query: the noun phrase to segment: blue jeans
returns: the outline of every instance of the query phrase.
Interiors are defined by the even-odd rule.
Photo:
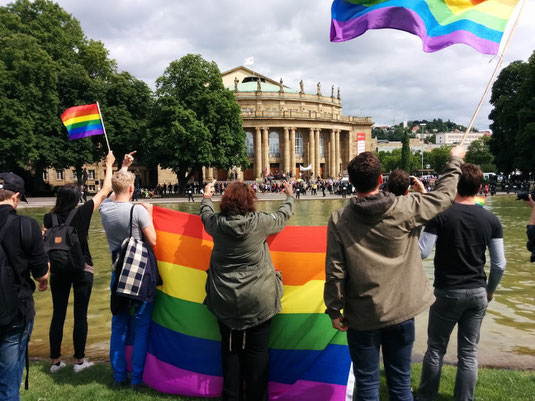
[[[22,324],[20,330],[8,335],[0,341],[0,400],[5,401],[19,401],[19,392],[24,368],[26,360],[25,356],[26,346],[29,341],[33,327],[33,319],[23,327]]]
[[[481,323],[485,314],[488,302],[486,288],[476,288],[472,289],[453,289],[447,290],[435,289],[436,302],[430,307],[428,329],[428,346],[424,358],[422,369],[422,375],[418,393],[418,400],[426,401],[434,399],[438,392],[440,381],[443,358],[446,352],[450,336],[454,326],[458,323],[458,365],[455,383],[454,396],[454,401],[466,401],[474,399],[474,391],[477,380],[478,365],[477,360],[477,348],[479,340]]]
[[[379,401],[380,370],[379,353],[382,345],[383,361],[391,401],[413,401],[410,384],[411,376],[411,356],[415,335],[414,318],[399,324],[371,331],[358,331],[350,328],[347,333],[349,348],[354,370],[356,390],[354,396],[355,401]]]
[[[133,311],[129,310],[123,312],[112,316],[112,321],[110,345],[110,359],[112,367],[114,380],[117,382],[123,382],[127,380],[128,376],[125,351],[127,335],[131,330],[134,337],[131,364],[132,369],[131,376],[131,384],[138,384],[142,383],[142,379],[146,356],[153,303],[144,303],[135,307]]]

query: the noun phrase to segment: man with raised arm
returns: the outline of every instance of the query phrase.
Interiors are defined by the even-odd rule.
[[[382,346],[385,370],[391,401],[404,401],[413,399],[410,386],[411,354],[414,338],[414,317],[425,310],[433,302],[434,298],[423,267],[418,246],[418,236],[420,227],[450,206],[454,198],[464,150],[458,147],[451,149],[450,157],[433,193],[415,193],[405,197],[379,191],[383,182],[381,165],[377,157],[371,152],[364,152],[355,157],[348,165],[349,178],[357,192],[348,205],[332,214],[328,226],[324,300],[334,329],[347,332],[349,348],[354,367],[356,387],[355,400],[379,400],[379,351]]]
[[[436,242],[436,249],[434,261],[435,271],[434,292],[436,299],[429,312],[428,333],[428,346],[424,358],[418,400],[425,401],[434,399],[438,392],[443,358],[454,326],[458,325],[458,364],[454,392],[454,401],[468,401],[474,399],[474,391],[477,380],[477,348],[479,340],[481,323],[487,308],[500,281],[506,266],[504,251],[502,226],[496,215],[475,204],[475,198],[481,187],[484,178],[481,169],[474,164],[466,163],[461,168],[461,173],[453,206],[430,221],[426,226],[420,240],[420,247],[422,258],[427,258]],[[487,280],[484,268],[487,247],[490,253],[491,263],[490,274]]]

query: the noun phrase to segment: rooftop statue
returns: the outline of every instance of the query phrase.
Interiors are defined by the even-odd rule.
[[[317,84],[317,95],[320,96],[321,96],[321,84],[319,81]]]

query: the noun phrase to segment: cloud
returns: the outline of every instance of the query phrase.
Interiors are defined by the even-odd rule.
[[[324,94],[330,92],[331,85],[341,86],[345,115],[370,115],[373,121],[392,123],[404,120],[441,118],[467,125],[489,80],[497,58],[480,54],[466,45],[456,45],[435,53],[423,53],[420,38],[403,32],[390,30],[370,31],[355,40],[343,43],[329,43],[331,0],[272,0],[268,1],[218,0],[153,0],[149,2],[140,0],[94,0],[90,2],[73,0],[58,0],[61,6],[79,20],[87,36],[102,41],[116,60],[120,69],[128,71],[152,86],[170,62],[188,53],[197,53],[217,63],[222,71],[241,65],[246,57],[255,56],[253,69],[277,80],[282,77],[286,85],[297,88],[300,80],[304,81],[306,91],[315,92],[317,82],[321,81]],[[515,60],[526,60],[535,49],[535,2],[528,1],[503,66]],[[475,125],[479,129],[488,129],[491,106],[486,100]],[[0,0],[0,6],[8,2]]]

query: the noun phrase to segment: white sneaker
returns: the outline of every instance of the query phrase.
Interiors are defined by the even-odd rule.
[[[73,366],[73,370],[76,374],[77,373],[81,371],[94,365],[94,363],[93,362],[89,362],[86,358],[84,358],[82,363],[80,364],[76,364],[76,362]]]
[[[50,372],[53,373],[59,372],[58,371],[66,366],[66,363],[62,361],[60,361],[59,365],[55,364],[52,364],[50,368]]]

